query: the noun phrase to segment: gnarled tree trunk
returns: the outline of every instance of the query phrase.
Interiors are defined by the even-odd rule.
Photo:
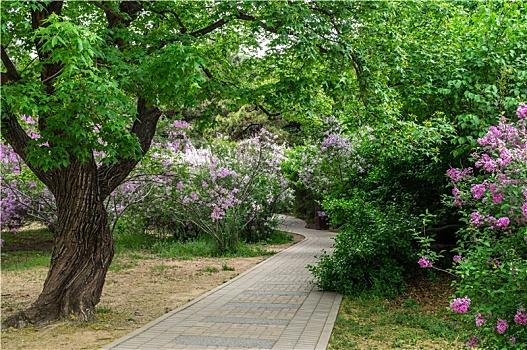
[[[138,163],[138,159],[124,158],[113,164],[98,166],[93,158],[84,162],[73,159],[68,167],[45,171],[28,163],[33,172],[44,182],[55,196],[57,208],[57,221],[55,225],[55,239],[50,268],[40,296],[30,307],[11,316],[2,323],[2,328],[12,327],[21,328],[29,324],[42,324],[64,318],[68,318],[80,321],[94,320],[94,310],[100,299],[107,271],[114,255],[113,240],[108,223],[108,215],[103,202]],[[146,101],[139,97],[137,105],[137,118],[130,131],[137,136],[144,154],[148,151],[161,113],[158,108],[147,106]],[[4,136],[14,149],[23,159],[27,159],[27,147],[29,138],[20,126],[15,116],[6,110],[5,126],[8,131]]]
[[[68,318],[83,321],[93,320],[95,307],[99,302],[107,271],[114,255],[112,236],[109,229],[106,212],[98,183],[97,170],[94,162],[82,163],[76,162],[67,168],[57,172],[55,197],[57,206],[58,218],[56,223],[55,242],[49,271],[42,292],[34,304],[27,309],[9,318],[3,323],[3,327],[25,327],[28,323],[41,324],[61,318]]]

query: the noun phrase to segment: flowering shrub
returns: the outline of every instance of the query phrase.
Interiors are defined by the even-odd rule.
[[[282,176],[280,164],[284,159],[283,148],[274,143],[274,136],[263,129],[257,137],[237,143],[231,143],[224,139],[219,138],[207,148],[195,148],[184,133],[191,127],[182,123],[171,126],[179,131],[168,135],[168,140],[154,144],[150,152],[150,157],[142,163],[119,189],[122,193],[114,197],[119,204],[115,207],[122,210],[132,206],[134,211],[128,211],[122,219],[129,222],[135,227],[164,229],[174,234],[181,234],[176,230],[204,232],[213,237],[220,252],[236,250],[240,239],[247,241],[255,241],[267,238],[269,234],[278,224],[272,216],[288,207],[292,199],[292,192],[288,187],[288,181]],[[133,192],[141,198],[140,202],[128,196],[128,192]],[[121,202],[126,198],[128,205]],[[114,215],[123,215],[113,211]]]
[[[155,140],[148,155],[121,185],[104,202],[109,213],[112,231],[143,232],[148,229],[163,230],[180,238],[193,238],[200,232],[205,232],[214,238],[221,252],[236,250],[239,240],[252,241],[266,239],[277,223],[273,215],[289,206],[293,193],[288,187],[288,181],[282,176],[280,164],[284,159],[284,148],[275,143],[275,137],[263,129],[257,137],[234,144],[222,139],[206,148],[196,148],[187,135],[191,126],[182,120],[171,123],[162,123],[160,133],[163,137]],[[38,221],[53,228],[55,209],[54,199],[45,186],[36,179],[32,173],[9,147],[2,143],[1,213],[3,227],[15,230],[26,221]],[[100,152],[95,155],[99,162],[104,162],[105,153]]]
[[[398,293],[403,285],[405,274],[412,268],[416,253],[412,239],[411,229],[417,227],[419,213],[439,202],[432,194],[444,188],[435,173],[443,174],[446,168],[439,160],[441,149],[452,132],[452,127],[440,117],[421,124],[396,120],[388,120],[377,128],[362,126],[351,132],[342,123],[328,119],[310,144],[300,148],[291,158],[291,162],[297,162],[291,168],[296,169],[305,186],[315,192],[332,225],[340,229],[335,241],[335,250],[332,256],[323,254],[318,265],[311,268],[321,288],[351,294],[369,291],[384,295],[392,295]]]
[[[463,214],[467,227],[459,232],[459,242],[452,270],[460,279],[455,282],[457,289],[456,294],[464,298],[455,298],[451,305],[452,310],[458,312],[474,326],[474,336],[467,342],[467,346],[481,345],[487,348],[498,348],[502,349],[523,348],[527,345],[527,318],[525,311],[527,304],[527,111],[527,105],[521,103],[517,111],[517,120],[514,121],[501,117],[498,125],[490,127],[486,135],[478,140],[480,148],[471,155],[475,168],[457,169],[453,168],[447,172],[452,184],[453,205]]]
[[[15,233],[27,220],[39,222],[48,226],[53,232],[53,226],[56,219],[56,214],[53,195],[46,187],[30,170],[13,150],[10,146],[1,142],[0,145],[0,162],[1,166],[0,177],[0,215],[2,219],[2,229],[8,229]],[[21,124],[26,130],[34,142],[39,142],[40,136],[35,130],[36,122],[30,117],[25,117],[21,119]],[[47,147],[44,143],[41,147]]]

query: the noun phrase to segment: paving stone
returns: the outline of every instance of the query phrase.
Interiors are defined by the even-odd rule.
[[[313,349],[322,350],[326,348],[335,322],[342,296],[332,293],[319,291],[313,284],[313,277],[305,266],[316,262],[315,255],[319,255],[324,250],[331,253],[334,234],[326,231],[317,231],[305,229],[305,222],[288,217],[281,229],[304,235],[305,240],[274,256],[216,289],[166,314],[124,337],[106,346],[101,350],[124,349],[158,350],[162,349],[193,350],[256,350],[267,349],[288,350],[293,349],[304,350]]]

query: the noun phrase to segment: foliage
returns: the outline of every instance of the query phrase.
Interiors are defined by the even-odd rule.
[[[309,266],[317,280],[317,284],[320,288],[346,294],[356,295],[366,291],[382,296],[390,296],[399,293],[404,284],[405,271],[408,267],[408,263],[416,256],[412,247],[409,229],[415,225],[416,218],[407,215],[395,204],[388,204],[382,208],[356,194],[353,198],[345,200],[341,199],[327,200],[323,202],[325,210],[329,213],[332,223],[341,225],[338,234],[335,239],[334,252],[330,255],[323,254],[316,266]]]
[[[214,238],[220,252],[233,251],[237,249],[239,241],[255,242],[267,239],[277,224],[272,215],[288,207],[292,194],[287,182],[282,176],[279,164],[283,159],[283,150],[274,143],[274,136],[263,129],[257,137],[235,144],[223,139],[218,140],[208,148],[198,149],[193,147],[185,132],[191,127],[185,122],[177,121],[166,126],[166,130],[160,133],[167,138],[154,142],[150,155],[125,182],[108,197],[106,204],[112,220],[112,226],[116,234],[130,231],[140,234],[150,230],[168,233],[182,240],[195,238],[202,231]],[[43,185],[35,185],[38,181],[9,148],[4,146],[3,158],[5,167],[16,171],[3,173],[2,215],[7,227],[15,230],[25,221],[32,220],[53,226],[55,212],[54,201],[45,199],[49,192]]]
[[[311,144],[298,149],[291,159],[290,169],[297,169],[299,179],[320,198],[320,202],[332,225],[339,228],[333,255],[323,255],[318,266],[311,268],[322,288],[355,294],[371,289],[382,295],[392,295],[402,288],[405,277],[410,270],[416,253],[410,231],[419,225],[418,215],[428,207],[438,212],[442,209],[428,198],[439,197],[443,191],[444,179],[438,179],[436,173],[447,166],[441,161],[445,151],[446,142],[453,136],[453,126],[438,116],[422,123],[395,120],[375,129],[367,126],[348,132],[343,124],[329,118],[327,125],[321,126],[321,137]]]
[[[457,290],[450,308],[472,324],[474,335],[467,343],[470,347],[480,343],[486,347],[514,349],[524,348],[527,341],[527,318],[525,301],[527,300],[527,166],[527,105],[521,103],[517,111],[517,120],[501,117],[498,125],[490,127],[486,135],[478,140],[479,148],[472,156],[475,168],[457,169],[453,168],[447,171],[452,183],[453,204],[462,214],[467,227],[459,231],[459,240],[452,272],[459,276],[460,280],[455,282]]]
[[[188,124],[178,121],[179,129],[171,133],[169,141],[154,144],[149,159],[142,163],[111,199],[108,206],[116,210],[112,212],[115,217],[133,224],[132,229],[162,229],[175,236],[191,238],[202,232],[213,237],[220,252],[235,251],[240,241],[255,242],[267,238],[276,227],[276,221],[272,216],[288,207],[292,195],[287,182],[281,174],[279,163],[283,158],[283,150],[275,144],[273,136],[263,129],[257,137],[234,144],[224,139],[218,139],[208,147],[200,149],[194,148],[182,130],[189,128]],[[184,143],[186,150],[180,153]]]

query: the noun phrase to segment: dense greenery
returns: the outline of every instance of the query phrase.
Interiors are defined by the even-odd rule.
[[[90,262],[95,255],[104,264],[79,273],[84,276],[107,269],[113,254],[108,213],[118,232],[135,226],[144,231],[153,223],[184,239],[196,228],[212,236],[220,250],[236,249],[238,241],[265,239],[267,218],[285,207],[288,182],[280,178],[282,169],[298,195],[292,210],[313,217],[316,201],[339,230],[333,256],[323,255],[318,265],[311,267],[322,288],[355,294],[367,291],[382,295],[395,295],[418,264],[420,243],[455,243],[467,254],[472,232],[467,214],[440,201],[450,190],[447,169],[468,167],[479,141],[502,115],[512,119],[519,102],[527,100],[527,4],[523,2],[333,1],[328,2],[239,2],[52,2],[34,3],[12,2],[2,13],[2,130],[4,138],[27,166],[6,151],[6,162],[22,185],[2,187],[2,211],[12,213],[8,224],[15,228],[31,206],[39,205],[45,221],[56,234],[56,245],[68,247],[74,242],[97,248],[78,259]],[[185,163],[183,136],[176,131],[181,119],[191,122],[198,133],[192,140],[195,148],[212,155],[200,164]],[[244,148],[264,125],[277,134],[277,142],[289,144],[288,159],[278,167],[283,155],[272,147]],[[40,302],[31,314],[10,324],[47,321]],[[464,293],[476,286],[488,287],[479,275],[459,289]],[[64,220],[85,206],[93,208],[75,222]],[[98,281],[91,295],[99,295],[105,272],[89,278]],[[524,205],[521,183],[511,207]],[[173,135],[177,144],[167,152],[160,151]],[[525,342],[523,331],[514,329],[516,345]],[[223,190],[221,197],[206,190],[213,183]],[[61,275],[60,259],[50,271]],[[241,187],[255,189],[237,197]],[[198,135],[202,130],[213,130],[213,136]],[[495,304],[481,296],[481,306]],[[522,318],[524,305],[514,304]],[[213,141],[218,133],[231,138]],[[95,306],[98,296],[84,303]],[[194,220],[181,214],[194,211]],[[519,230],[525,230],[525,221],[518,221]],[[202,205],[190,208],[190,201]],[[455,230],[465,227],[457,237]]]

